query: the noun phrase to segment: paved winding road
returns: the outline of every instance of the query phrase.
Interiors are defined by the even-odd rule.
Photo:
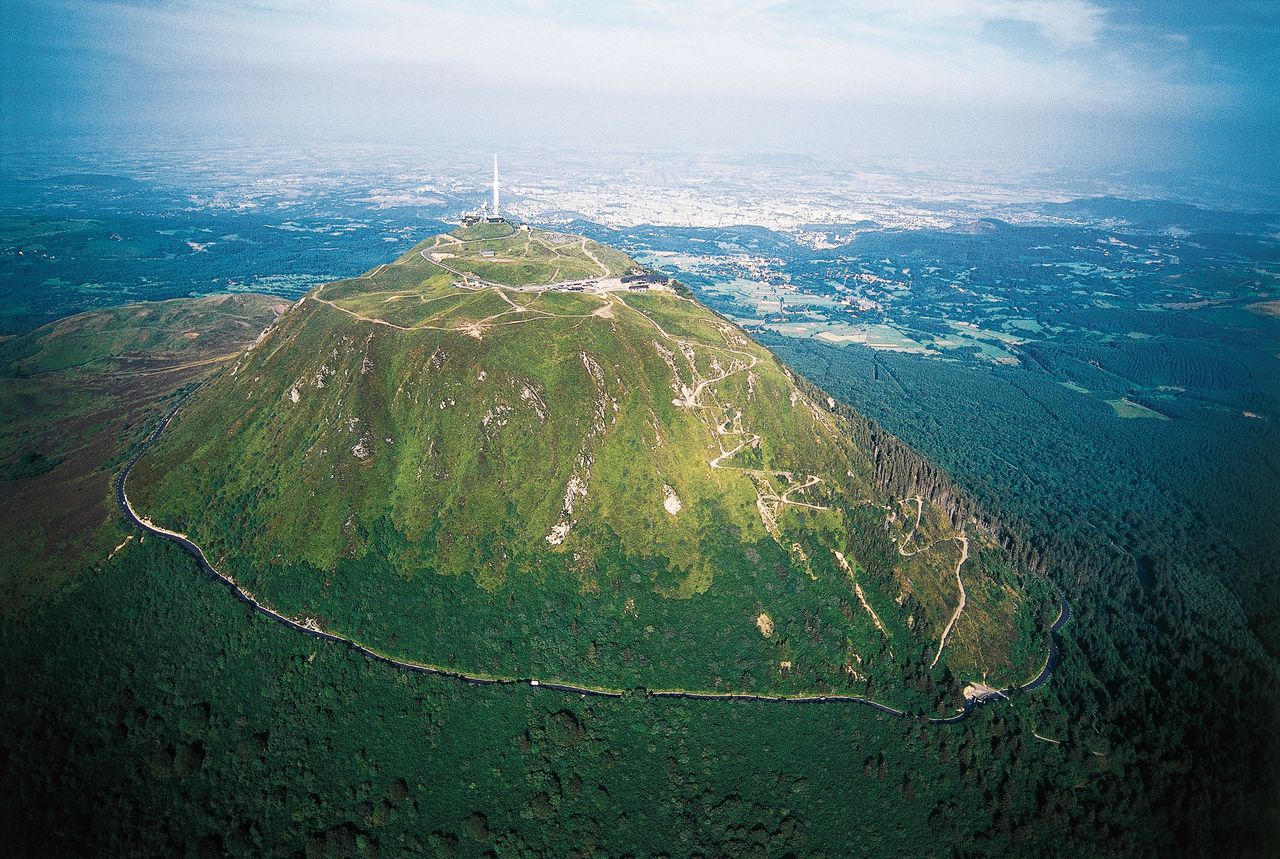
[[[114,489],[117,503],[126,519],[144,532],[177,544],[193,556],[201,570],[223,584],[240,600],[258,613],[307,636],[343,645],[371,660],[408,672],[451,678],[466,684],[488,686],[528,686],[587,696],[622,699],[625,690],[571,684],[534,678],[499,677],[468,673],[391,657],[348,638],[320,629],[312,621],[304,622],[286,616],[263,604],[211,564],[200,547],[184,534],[163,528],[137,513],[127,497],[126,482],[132,468],[160,437],[182,404],[181,398],[166,414],[118,476]],[[891,716],[937,724],[955,723],[966,719],[975,708],[993,699],[1033,690],[1047,682],[1058,660],[1059,650],[1058,632],[1070,617],[1070,607],[1064,595],[1061,599],[1060,614],[1050,630],[1050,649],[1041,672],[1027,683],[1003,690],[996,690],[968,699],[963,709],[949,717],[925,717],[912,714],[864,697],[849,695],[764,695],[748,693],[724,693],[678,690],[635,690],[650,698],[681,699],[705,701],[741,701],[804,704],[844,702],[864,705]]]

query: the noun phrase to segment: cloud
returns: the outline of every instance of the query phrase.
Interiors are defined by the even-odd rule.
[[[1107,11],[1089,0],[852,0],[821,7],[796,0],[640,0],[608,4],[614,19],[626,18],[644,25],[729,29],[757,26],[761,29],[808,28],[815,31],[856,33],[879,38],[901,35],[941,34],[951,38],[980,36],[988,24],[1000,22],[1025,22],[1057,48],[1074,48],[1094,43],[1104,27]]]
[[[350,74],[383,77],[451,69],[459,79],[490,85],[554,87],[648,97],[734,98],[750,93],[765,102],[792,100],[877,107],[905,103],[986,109],[996,105],[1149,110],[1186,102],[1190,91],[1120,58],[1094,51],[1087,57],[1019,53],[989,37],[985,29],[995,21],[1028,24],[1058,51],[1078,51],[1096,44],[1106,17],[1102,9],[1084,0],[929,0],[913,3],[868,0],[842,5],[839,15],[783,0],[685,2],[642,0],[619,4],[525,3],[493,11],[493,7],[468,3],[421,3],[410,0],[369,0],[356,6],[328,2],[242,3],[109,6],[133,33],[148,33],[139,63],[198,64],[219,76],[219,64],[236,63],[298,71],[340,69]]]
[[[206,2],[27,0],[41,24],[8,59],[7,83],[39,79],[44,89],[15,107],[50,105],[85,122],[220,129],[241,135],[268,127],[312,135],[336,130],[383,135],[505,134],[555,140],[602,139],[680,145],[774,145],[795,149],[879,140],[888,146],[946,146],[956,139],[995,149],[1038,138],[1057,153],[1073,143],[1098,146],[1207,116],[1234,98],[1230,87],[1195,73],[1196,44],[1146,18],[1141,21],[1092,0],[703,0],[519,0],[497,6],[460,0],[365,0],[358,5],[330,0],[229,0]]]
[[[1103,29],[1106,13],[1100,6],[1086,0],[958,0],[952,3],[945,0],[932,0],[923,4],[903,4],[903,8],[920,10],[925,7],[935,20],[970,21],[982,26],[997,22],[1018,22],[1030,25],[1055,47],[1063,49],[1094,45]]]

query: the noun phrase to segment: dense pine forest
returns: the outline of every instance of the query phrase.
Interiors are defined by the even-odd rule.
[[[1176,433],[1154,440],[1128,422],[1119,432],[1106,420],[1055,421],[1025,407],[1023,396],[1053,399],[1061,387],[1049,382],[1026,394],[1003,383],[999,372],[933,364],[927,370],[900,356],[860,353],[775,338],[765,341],[797,369],[910,441],[974,490],[1016,556],[1044,571],[1070,595],[1074,614],[1062,663],[1053,678],[1054,698],[1080,735],[1104,739],[1127,758],[1123,780],[1109,788],[1112,808],[1125,808],[1169,834],[1168,847],[1200,852],[1257,850],[1276,837],[1280,763],[1275,754],[1280,705],[1275,628],[1276,555],[1269,547],[1277,531],[1280,484],[1261,478],[1240,495],[1259,504],[1256,510],[1217,507],[1223,468],[1236,466],[1222,455],[1196,458],[1197,436],[1183,433],[1184,449],[1170,445]],[[1164,470],[1165,459],[1183,459],[1182,468]],[[944,478],[931,476],[925,481],[945,487]]]

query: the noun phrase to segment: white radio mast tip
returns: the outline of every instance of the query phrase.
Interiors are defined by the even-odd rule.
[[[492,213],[494,217],[498,217],[499,213],[499,187],[498,164],[498,157],[494,153],[493,160],[494,167],[493,178],[493,188]]]

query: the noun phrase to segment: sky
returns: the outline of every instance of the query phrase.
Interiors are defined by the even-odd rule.
[[[827,153],[1081,170],[1230,171],[1272,183],[1280,128],[1280,2],[1269,0],[861,0],[510,0],[503,2],[436,0],[0,0],[0,128],[11,150],[34,140],[185,140],[203,138],[458,144],[494,149],[523,144],[580,149]]]

